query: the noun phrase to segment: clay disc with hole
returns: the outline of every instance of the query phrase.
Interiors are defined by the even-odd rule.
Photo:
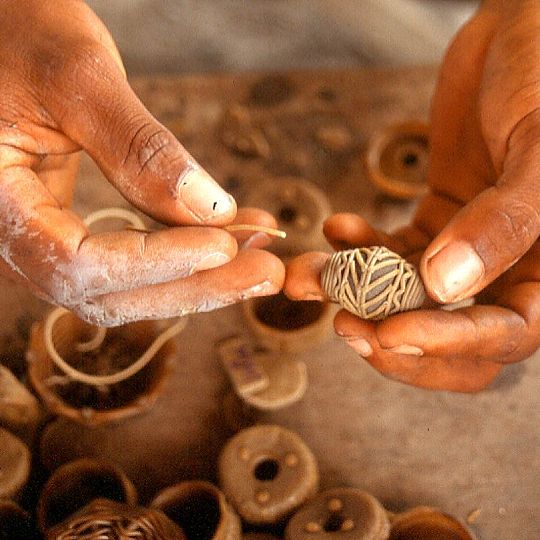
[[[284,355],[260,354],[257,359],[268,379],[269,383],[266,389],[241,397],[245,402],[255,408],[266,411],[277,410],[291,405],[300,400],[304,395],[307,388],[307,369],[305,363],[300,361],[295,360]]]
[[[247,196],[246,205],[265,209],[274,216],[277,221],[277,228],[286,232],[288,237],[273,242],[271,250],[282,255],[292,255],[309,251],[324,249],[328,247],[322,232],[323,223],[332,213],[330,204],[324,192],[308,180],[295,177],[278,177],[262,182]]]
[[[369,179],[384,192],[393,197],[408,199],[419,197],[427,192],[427,175],[429,152],[429,126],[423,122],[411,121],[387,126],[376,132],[369,143],[366,157],[367,171]]]
[[[311,451],[298,435],[280,426],[272,425],[260,425],[242,431],[228,441],[221,453],[219,461],[219,476],[222,489],[230,502],[244,520],[251,524],[258,525],[279,523],[309,498],[315,494],[318,488],[319,476],[317,462]]]
[[[0,429],[0,498],[16,498],[26,483],[30,472],[31,458],[31,454],[28,448],[19,438],[2,428]]]
[[[390,536],[390,540],[475,540],[473,533],[464,525],[454,518],[435,509],[427,507],[417,507],[398,515],[393,518]]]
[[[302,508],[288,523],[285,533],[286,540],[328,540],[333,537],[343,540],[387,540],[389,535],[390,527],[386,511],[376,498],[368,493],[352,488],[337,488],[321,493]]]

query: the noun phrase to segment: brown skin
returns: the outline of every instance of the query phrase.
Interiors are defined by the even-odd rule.
[[[476,305],[451,311],[428,309],[396,315],[378,323],[364,321],[344,311],[337,314],[335,329],[356,351],[385,376],[422,388],[468,392],[478,391],[487,386],[505,364],[520,361],[531,355],[540,345],[540,171],[540,4],[535,0],[490,0],[484,2],[477,14],[459,33],[449,50],[442,68],[432,110],[431,159],[429,175],[430,193],[422,200],[410,225],[389,235],[374,230],[361,217],[339,213],[326,222],[324,232],[334,249],[384,244],[419,265],[429,296],[438,303],[449,303],[476,296]],[[287,295],[296,299],[324,297],[318,279],[327,254],[304,254],[289,265],[285,288]]]
[[[51,302],[71,308],[82,318],[105,325],[114,325],[138,319],[173,316],[194,311],[208,310],[251,297],[279,292],[284,280],[284,265],[273,255],[257,249],[269,243],[264,235],[248,238],[244,232],[234,236],[220,228],[234,221],[275,226],[274,218],[257,209],[237,210],[234,200],[217,185],[170,133],[149,114],[128,85],[120,56],[108,31],[92,11],[81,0],[0,0],[0,84],[3,98],[0,104],[0,271]],[[94,159],[108,179],[132,204],[151,217],[172,226],[159,232],[145,233],[133,231],[91,235],[79,217],[68,210],[82,148]]]

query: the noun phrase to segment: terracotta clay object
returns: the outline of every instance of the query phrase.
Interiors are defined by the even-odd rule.
[[[0,499],[0,540],[38,540],[39,534],[32,520],[30,515],[17,505],[14,501],[6,499]]]
[[[300,401],[304,396],[308,386],[307,367],[305,363],[283,353],[261,353],[258,357],[260,363],[269,380],[269,386],[263,390],[244,396],[244,401],[253,408],[264,411],[274,411],[288,407]]]
[[[238,433],[223,448],[219,461],[219,477],[222,488],[230,502],[245,521],[253,525],[274,524],[279,523],[317,492],[319,479],[318,467],[315,457],[298,435],[282,427],[274,425],[262,425],[249,428]]]
[[[328,338],[333,328],[333,319],[336,311],[331,304],[314,301],[291,301],[282,292],[276,295],[260,298],[255,298],[243,304],[243,311],[247,324],[261,346],[271,351],[284,352],[302,352],[313,348]]]
[[[272,251],[285,256],[290,256],[308,251],[326,249],[327,245],[322,232],[323,223],[332,213],[331,207],[324,192],[306,179],[293,177],[271,178],[257,185],[257,189],[248,194],[245,202],[246,206],[252,206],[265,209],[273,215],[277,221],[277,228],[286,232],[287,238],[273,242]]]
[[[322,288],[331,300],[341,305],[346,310],[363,319],[381,320],[395,313],[420,308],[426,299],[425,289],[419,274],[415,267],[395,253],[382,246],[369,247],[337,252],[328,260],[321,275]]]
[[[37,399],[13,374],[8,368],[0,365],[0,424],[7,427],[12,431],[23,432],[27,435],[35,431],[39,422],[41,415],[41,411],[39,403]]]
[[[32,327],[27,356],[29,364],[29,380],[49,411],[86,425],[96,425],[120,420],[143,412],[154,404],[170,371],[170,366],[178,354],[174,340],[169,340],[161,347],[152,361],[137,374],[124,381],[115,384],[96,387],[72,380],[57,369],[47,351],[43,335],[43,323],[39,322]],[[57,321],[54,330],[54,342],[59,354],[73,366],[84,372],[100,375],[118,371],[129,365],[145,351],[162,330],[156,321],[143,321],[108,330],[103,344],[95,351],[78,352],[77,343],[86,342],[95,335],[96,328],[85,323],[69,312]]]
[[[27,446],[17,437],[5,429],[0,428],[0,498],[17,498],[25,485],[29,477],[31,466],[31,453]]]
[[[305,363],[297,360],[283,353],[278,354],[269,352],[255,352],[246,339],[240,336],[236,336],[222,341],[217,344],[218,353],[231,382],[235,392],[250,407],[261,410],[277,410],[293,404],[303,397],[307,388],[307,369]]]
[[[185,536],[180,528],[169,519],[161,511],[139,507],[135,507],[105,499],[96,499],[61,523],[48,530],[45,536],[47,540],[75,540],[79,539],[92,540],[112,539],[117,540],[185,540]]]
[[[387,540],[389,536],[390,526],[386,511],[376,498],[369,494],[360,490],[352,488],[337,488],[321,493],[309,502],[292,517],[287,526],[285,536],[286,540],[329,540],[333,538],[347,540]]]
[[[134,506],[138,500],[135,488],[130,480],[120,468],[112,463],[100,460],[83,458],[68,463],[58,468],[49,478],[42,490],[37,507],[37,519],[40,529],[44,532],[61,523],[67,518],[94,500],[102,498]]]
[[[227,502],[224,495],[216,486],[204,481],[186,481],[164,489],[155,497],[151,504],[151,508],[160,510],[182,529],[188,540],[239,540],[241,536],[241,530],[240,521],[237,515]]]
[[[418,507],[397,515],[392,518],[392,523],[390,536],[390,540],[476,540],[476,536],[463,524],[456,519],[443,513],[436,509],[427,507]]]
[[[427,192],[427,175],[429,155],[429,126],[423,122],[413,121],[388,126],[376,133],[369,142],[366,157],[367,172],[370,179],[377,187],[390,196],[405,199],[420,197]]]

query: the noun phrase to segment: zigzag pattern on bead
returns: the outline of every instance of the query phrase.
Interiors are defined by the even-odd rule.
[[[173,540],[186,540],[181,530],[164,515],[154,510],[138,508],[130,508],[124,505],[102,499],[98,499],[89,504],[81,511],[74,515],[65,522],[48,532],[47,538],[54,538],[58,540],[101,540],[105,539],[116,540],[157,540],[165,538]]]
[[[331,301],[339,303],[346,310],[364,319],[381,320],[392,314],[421,307],[426,297],[425,291],[420,277],[415,267],[395,253],[382,246],[374,246],[367,248],[360,248],[334,253],[326,264],[321,276],[321,285]]]

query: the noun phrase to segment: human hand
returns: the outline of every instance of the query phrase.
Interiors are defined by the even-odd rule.
[[[335,215],[326,222],[324,232],[335,249],[383,244],[419,266],[428,294],[438,303],[448,304],[476,296],[476,304],[451,311],[427,309],[399,314],[377,323],[362,320],[344,311],[338,314],[335,321],[336,330],[354,349],[386,377],[424,388],[470,392],[480,390],[489,384],[505,364],[522,360],[532,354],[540,345],[540,247],[537,239],[540,231],[540,178],[537,171],[540,164],[540,6],[536,1],[487,0],[469,25],[463,28],[450,48],[442,68],[432,110],[431,154],[429,176],[430,192],[422,201],[410,225],[389,235],[374,230],[360,217],[347,214]],[[318,279],[328,254],[305,254],[293,261],[288,269],[285,290],[290,297],[298,299],[323,298]]]
[[[128,85],[120,56],[108,31],[85,3],[79,0],[0,0],[0,78],[3,98],[0,103],[0,271],[27,286],[38,296],[71,309],[87,321],[109,326],[146,318],[161,318],[214,309],[250,297],[278,292],[285,276],[282,263],[268,252],[257,250],[269,241],[259,233],[248,239],[243,232],[234,236],[220,228],[234,221],[237,211],[235,201],[203,170],[172,135],[150,115]],[[128,231],[91,235],[80,218],[68,210],[81,148],[88,152],[109,180],[135,207],[171,228],[149,233]],[[273,217],[255,209],[238,211],[238,222],[275,226]]]

